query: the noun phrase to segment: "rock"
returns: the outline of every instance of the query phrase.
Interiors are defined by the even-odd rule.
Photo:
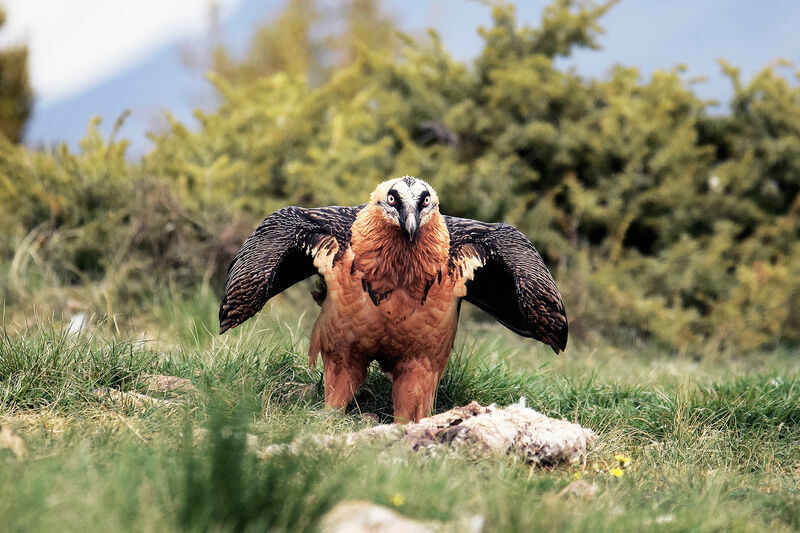
[[[173,392],[189,394],[193,394],[198,392],[191,380],[175,376],[155,374],[144,374],[138,379],[142,383],[148,391],[163,392]]]
[[[9,449],[17,459],[24,459],[28,454],[27,446],[22,438],[13,431],[9,425],[0,426],[0,449]]]
[[[362,419],[371,425],[374,426],[379,424],[380,420],[377,414],[367,412],[369,413],[362,413],[361,416]]]
[[[350,501],[340,503],[323,516],[320,526],[321,533],[431,533],[436,530],[427,525],[407,518],[388,508],[365,501]]]
[[[190,379],[174,376],[155,374],[144,374],[138,377],[138,381],[148,392],[158,395],[168,394],[170,399],[156,397],[131,391],[126,392],[111,388],[101,388],[93,391],[95,395],[105,401],[141,408],[161,407],[174,406],[180,403],[184,396],[190,396],[199,392]]]
[[[465,516],[449,522],[430,521],[422,522],[405,517],[389,508],[366,501],[346,501],[338,504],[322,517],[319,530],[323,533],[443,533],[451,532],[466,533],[479,533],[483,530],[484,518],[479,515]]]
[[[169,407],[175,405],[175,402],[163,399],[156,398],[135,392],[124,392],[117,389],[105,388],[101,388],[93,391],[96,396],[102,400],[113,403],[120,404],[136,408]]]
[[[87,320],[86,313],[82,312],[79,312],[71,316],[69,325],[67,326],[66,333],[69,335],[76,335],[81,332],[84,328],[86,324]]]

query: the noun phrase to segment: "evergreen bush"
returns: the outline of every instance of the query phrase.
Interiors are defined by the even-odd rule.
[[[137,164],[125,161],[125,142],[104,141],[92,127],[77,155],[62,148],[51,154],[28,150],[4,142],[0,147],[0,220],[5,229],[1,252],[17,277],[4,288],[6,299],[51,271],[50,286],[104,287],[105,299],[124,305],[153,292],[161,280],[184,287],[223,279],[228,260],[258,219],[284,205],[358,204],[384,178],[408,174],[427,179],[439,192],[444,213],[515,224],[533,240],[552,269],[565,296],[573,334],[588,340],[601,336],[626,342],[633,336],[682,350],[706,346],[747,349],[800,341],[800,92],[771,65],[745,83],[733,66],[722,64],[736,92],[727,114],[717,115],[694,93],[680,66],[644,77],[634,68],[618,66],[602,79],[590,79],[557,67],[556,60],[579,47],[597,47],[599,19],[611,5],[557,0],[545,10],[540,28],[518,28],[511,5],[494,6],[492,27],[480,29],[485,47],[472,66],[454,60],[433,32],[422,41],[388,31],[364,33],[369,46],[356,47],[356,32],[372,26],[361,17],[344,26],[346,49],[326,61],[310,28],[320,20],[314,1],[292,1],[278,24],[290,23],[304,31],[288,32],[273,24],[261,31],[248,56],[240,62],[218,50],[212,79],[221,100],[216,111],[196,113],[199,128],[171,120],[167,131],[151,135],[156,147]],[[385,29],[390,22],[374,9],[371,15]]]

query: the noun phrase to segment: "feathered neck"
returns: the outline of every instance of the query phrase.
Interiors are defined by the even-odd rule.
[[[351,239],[351,247],[355,256],[354,266],[376,290],[383,292],[399,287],[415,290],[420,289],[431,282],[446,265],[449,253],[449,234],[444,220],[438,212],[434,212],[428,221],[420,227],[414,241],[410,242],[399,227],[386,219],[380,207],[371,202],[358,214],[352,228]]]

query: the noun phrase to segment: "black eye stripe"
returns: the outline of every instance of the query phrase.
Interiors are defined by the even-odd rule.
[[[426,191],[419,197],[418,204],[421,207],[426,207],[426,200],[428,200],[428,205],[430,205],[430,192]]]
[[[396,208],[401,205],[401,197],[396,189],[392,188],[387,193],[385,204],[391,207]],[[432,204],[432,199],[430,191],[425,190],[418,196],[417,203],[417,209],[419,210],[428,207]]]

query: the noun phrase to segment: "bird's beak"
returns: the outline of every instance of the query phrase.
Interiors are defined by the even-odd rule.
[[[401,225],[404,232],[408,237],[411,242],[413,242],[420,223],[420,215],[416,207],[417,206],[403,206],[400,213]]]
[[[418,220],[417,220],[419,216],[415,209],[407,214],[405,224],[405,229],[408,235],[411,242],[413,242],[416,232],[418,228]]]

